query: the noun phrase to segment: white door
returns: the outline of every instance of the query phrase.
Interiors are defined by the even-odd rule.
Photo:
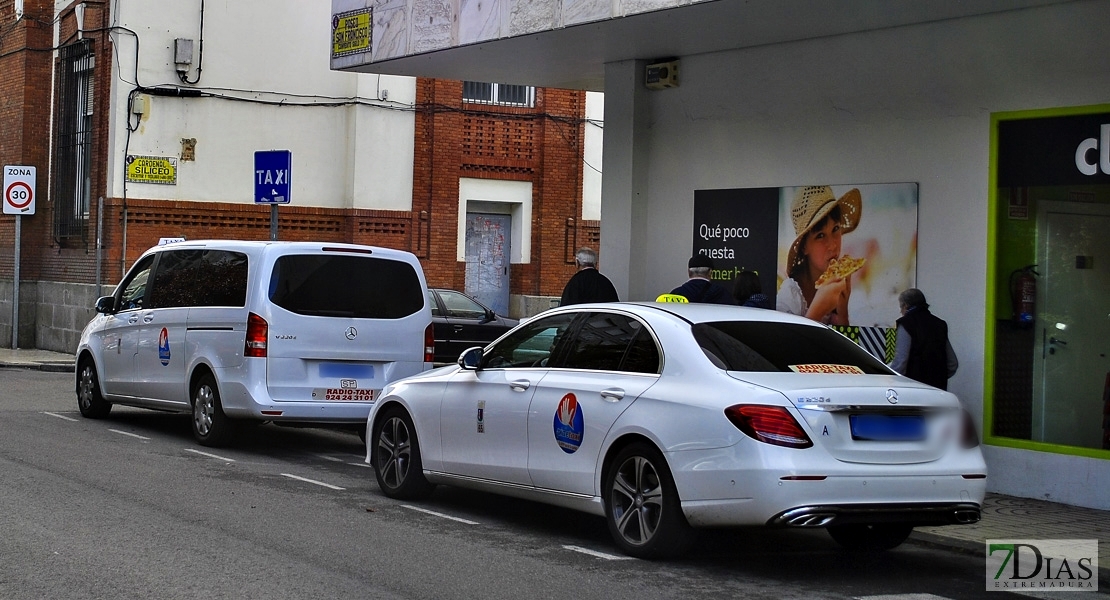
[[[531,478],[535,487],[589,495],[598,493],[596,486],[600,455],[609,432],[622,413],[658,380],[660,361],[657,344],[646,326],[629,315],[613,312],[595,312],[587,315],[560,353],[556,367],[540,383],[532,399],[528,423],[528,465]]]
[[[515,484],[531,485],[528,468],[529,406],[539,384],[548,373],[547,362],[561,344],[563,333],[568,330],[575,317],[574,312],[535,319],[487,350],[480,371],[461,371],[453,377],[441,405],[441,435],[444,471],[450,473]]]
[[[1041,202],[1038,212],[1039,247],[1035,353],[1034,360],[1033,440],[1089,448],[1102,448],[1104,409],[1104,388],[1110,368],[1110,238],[1110,207],[1094,204],[1066,202]]]
[[[545,374],[544,369],[491,369],[479,371],[461,371],[452,378],[449,387],[450,392],[444,395],[441,408],[441,434],[444,470],[449,473],[488,480],[524,485],[531,485],[527,470],[527,421],[529,404],[539,382]]]
[[[133,397],[138,394],[135,367],[135,358],[141,326],[141,315],[146,301],[149,276],[155,257],[151,254],[134,265],[119,288],[116,298],[118,312],[106,317],[104,327],[97,335],[101,340],[100,371],[99,376],[105,395]]]

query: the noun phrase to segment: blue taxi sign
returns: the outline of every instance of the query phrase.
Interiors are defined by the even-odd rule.
[[[290,204],[291,150],[271,150],[269,151],[256,151],[254,177],[255,183],[254,202],[262,204]]]

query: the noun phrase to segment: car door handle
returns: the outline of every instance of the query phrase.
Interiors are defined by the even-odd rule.
[[[133,315],[128,318],[128,322],[129,324],[133,324],[137,322],[138,320],[138,315]]]
[[[454,327],[454,331],[457,332],[461,331],[463,328],[463,326],[457,324],[452,327]]]
[[[610,402],[617,402],[624,398],[625,392],[623,389],[615,388],[600,390],[600,394],[603,399]]]
[[[154,320],[152,314],[148,314],[143,316],[143,322],[148,324],[150,323]]]
[[[526,390],[530,387],[530,381],[526,380],[514,380],[514,381],[509,382],[509,387],[515,391],[522,392]]]

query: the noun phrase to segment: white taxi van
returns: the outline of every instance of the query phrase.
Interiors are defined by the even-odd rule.
[[[76,354],[76,393],[81,415],[90,418],[107,418],[113,404],[192,414],[193,434],[201,445],[216,446],[230,442],[239,421],[272,421],[278,423],[365,424],[371,405],[387,383],[431,368],[435,348],[424,273],[415,255],[399,250],[339,243],[235,241],[212,240],[173,243],[149,249],[135,263],[112,294],[97,300],[96,314],[83,331]]]

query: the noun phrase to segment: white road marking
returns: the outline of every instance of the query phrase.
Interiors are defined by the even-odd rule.
[[[315,455],[319,458],[329,461],[336,462],[341,462],[344,460],[342,459],[326,455],[319,454]]]
[[[478,525],[480,523],[456,517],[410,505],[401,505],[402,507],[423,513],[466,524],[473,525]]]
[[[281,473],[281,475],[289,478],[313,484],[335,490],[345,490],[345,488],[310,479],[290,474],[285,473]]]
[[[347,464],[364,468],[371,468],[371,465],[364,462],[358,462],[356,463],[347,463]]]
[[[235,462],[235,460],[233,459],[205,452],[189,448],[186,448],[185,451],[212,458],[229,462]]]
[[[615,555],[604,553],[573,545],[563,545],[564,549],[589,555],[598,558],[609,560],[631,560],[633,557]]]
[[[109,429],[109,431],[119,434],[136,438],[147,441],[149,441],[151,438],[132,433],[119,430],[115,429]]]
[[[44,410],[43,414],[44,414],[61,419],[68,421],[74,422],[78,422],[78,420],[73,418],[58,414],[50,412],[45,412]]]
[[[876,596],[857,596],[855,600],[949,600],[948,596],[936,596],[930,593],[881,593]]]

